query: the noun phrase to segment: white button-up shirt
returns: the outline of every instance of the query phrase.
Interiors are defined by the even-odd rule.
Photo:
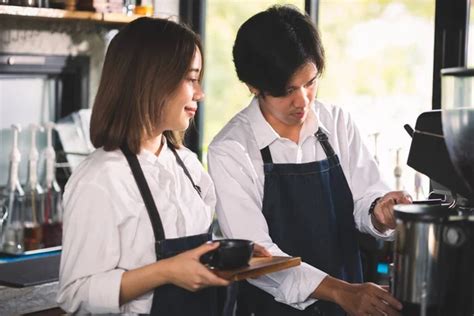
[[[329,141],[339,158],[354,199],[354,218],[357,229],[380,238],[391,239],[393,234],[393,230],[381,235],[374,227],[367,212],[374,199],[385,194],[389,189],[382,179],[376,163],[361,138],[358,130],[349,115],[336,106],[328,105],[315,101],[301,130],[298,144],[285,138],[280,137],[265,119],[260,110],[257,99],[253,99],[250,105],[235,116],[214,139],[209,147],[208,155],[209,171],[216,187],[217,199],[217,213],[221,229],[227,237],[250,239],[264,246],[274,255],[286,255],[271,239],[268,226],[262,212],[264,181],[263,163],[260,150],[269,145],[272,157],[274,163],[304,163],[322,160],[327,158],[322,148],[313,134],[320,128],[328,135]],[[316,300],[307,298],[318,286],[327,273],[303,262],[300,266],[251,280],[251,283],[274,296],[277,301],[288,304],[299,309],[304,309]]]
[[[154,244],[155,240],[150,220],[141,195],[125,157],[119,150],[108,152],[98,148],[74,171],[66,186],[64,197],[63,247],[60,269],[60,286],[57,301],[66,312],[93,313],[118,313],[122,314],[149,313],[152,303],[153,291],[119,307],[120,286],[122,275],[125,271],[142,267],[156,261]],[[200,197],[179,165],[170,149],[165,144],[159,156],[147,151],[141,151],[138,158],[158,209],[165,233],[166,239],[198,234],[206,232],[211,223],[215,205],[215,191],[211,180],[194,154],[186,148],[177,150],[196,184],[201,187],[203,199]]]

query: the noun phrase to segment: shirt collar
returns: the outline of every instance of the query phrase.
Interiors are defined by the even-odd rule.
[[[317,100],[315,100],[311,108],[311,112],[313,117],[315,121],[317,121],[315,130],[311,134],[315,134],[319,127],[328,137],[331,133],[327,127],[325,126],[320,114],[321,110],[324,105],[320,102]]]
[[[258,99],[254,97],[249,106],[247,112],[249,121],[259,149],[265,148],[276,140],[281,138],[277,132],[273,128],[265,119],[260,109]],[[326,133],[329,134],[329,132],[319,119],[319,107],[320,103],[316,101],[311,107],[307,117],[300,132],[300,138],[302,142],[307,138],[315,134],[319,127]]]
[[[169,146],[168,148],[166,137],[163,136],[163,146],[159,155],[157,156],[152,152],[146,149],[142,148],[139,154],[138,153],[138,158],[141,160],[146,161],[152,164],[154,164],[158,162],[163,162],[164,158],[165,160],[167,155],[168,157]]]
[[[257,142],[258,148],[261,149],[267,146],[280,137],[278,134],[265,119],[260,109],[258,100],[255,96],[251,102],[248,108],[248,118],[255,138]]]

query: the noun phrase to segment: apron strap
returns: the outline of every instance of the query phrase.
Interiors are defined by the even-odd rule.
[[[183,170],[185,174],[191,182],[194,188],[198,193],[201,197],[201,188],[197,185],[196,185],[191,176],[189,172],[181,158],[178,154],[174,146],[170,143],[169,142],[169,147],[173,153],[178,163],[181,167]]]
[[[150,189],[144,176],[144,174],[136,155],[132,153],[126,145],[122,145],[120,148],[127,160],[132,171],[133,175],[145,204],[152,225],[155,238],[156,241],[160,241],[165,239],[164,229],[160,218],[159,213],[150,190]]]
[[[328,137],[319,127],[318,129],[314,135],[317,139],[321,145],[327,157],[331,157],[336,155],[332,147],[329,142]],[[266,147],[260,150],[260,151],[264,164],[273,163],[269,146],[266,146]]]
[[[260,150],[264,164],[272,164],[273,162],[269,148],[269,146],[266,146],[266,147]]]
[[[153,228],[155,239],[157,242],[165,239],[164,229],[162,223],[159,213],[150,190],[143,173],[143,171],[136,156],[129,149],[126,145],[122,145],[120,148],[127,160],[132,171],[133,175],[145,204]],[[175,148],[172,145],[168,147],[172,150],[178,163],[181,167],[197,192],[201,197],[201,190],[199,186],[195,184],[189,172],[181,158],[177,153]],[[212,233],[216,228],[217,222],[212,222],[208,229],[208,233]]]
[[[196,185],[191,176],[187,168],[181,158],[177,152],[175,147],[169,141],[169,147],[173,153],[178,163],[181,167],[193,186],[201,198],[201,191],[202,193],[200,186]],[[211,224],[208,229],[208,233],[212,233],[213,232],[217,229],[218,224],[216,220],[211,223]]]
[[[318,129],[314,135],[320,143],[327,157],[330,157],[335,156],[335,153],[333,149],[328,140],[328,136],[320,129],[322,128],[318,128]]]

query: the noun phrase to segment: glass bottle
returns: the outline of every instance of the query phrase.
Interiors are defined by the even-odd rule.
[[[153,16],[154,9],[153,6],[153,1],[151,0],[136,0],[136,3],[134,9],[134,14],[140,15]]]
[[[0,230],[1,234],[0,239],[0,244],[3,252],[14,254],[18,254],[23,253],[24,249],[23,238],[23,223],[24,201],[24,192],[20,184],[19,177],[19,166],[21,159],[21,154],[18,148],[18,135],[21,130],[20,125],[12,125],[13,140],[12,145],[12,150],[10,156],[10,162],[8,180],[6,187],[1,191],[1,199],[3,202],[3,208],[4,210]]]
[[[127,15],[131,15],[134,14],[135,6],[136,1],[134,0],[123,0],[123,13]]]
[[[46,166],[45,179],[43,184],[44,190],[44,218],[42,226],[43,230],[43,242],[45,247],[52,247],[61,245],[62,239],[62,216],[63,212],[62,203],[62,193],[55,177],[55,165],[56,155],[52,143],[52,132],[54,128],[54,123],[48,121],[45,125],[47,137],[47,146],[45,150],[45,158]]]
[[[24,245],[25,251],[43,248],[43,240],[41,222],[44,212],[43,210],[44,204],[43,200],[44,196],[42,187],[38,184],[37,173],[38,151],[36,145],[36,132],[41,129],[38,125],[32,124],[30,125],[31,137],[31,144],[28,165],[28,179],[25,188],[25,210],[23,219],[24,231]]]

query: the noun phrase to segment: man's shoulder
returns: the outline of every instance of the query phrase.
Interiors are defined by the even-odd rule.
[[[340,126],[341,124],[346,125],[350,123],[351,121],[349,112],[343,109],[341,106],[330,103],[323,102],[319,101],[315,101],[315,109],[318,118],[324,126],[328,127],[333,126]]]
[[[346,115],[346,111],[344,111],[342,107],[335,104],[317,100],[315,102],[315,106],[316,112],[320,115],[318,116],[323,116],[326,118],[332,118],[337,117],[341,115]]]
[[[218,147],[223,144],[231,142],[236,142],[241,143],[248,139],[252,134],[251,125],[246,112],[246,109],[245,109],[238,113],[216,134],[211,142],[209,147],[212,148]]]

